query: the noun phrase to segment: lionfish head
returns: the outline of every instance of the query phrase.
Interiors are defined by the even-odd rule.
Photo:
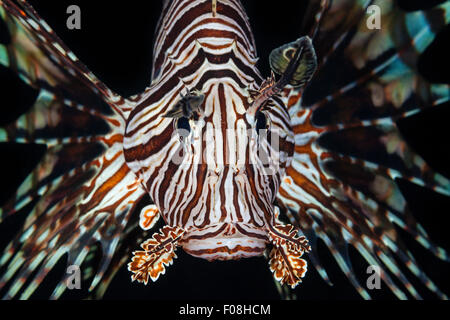
[[[173,166],[169,165],[162,178],[162,183],[150,186],[150,190],[157,206],[169,225],[182,226],[186,231],[182,243],[183,248],[190,254],[211,260],[218,259],[233,259],[263,254],[268,238],[266,225],[274,223],[274,202],[283,172],[293,153],[294,143],[289,115],[283,103],[268,98],[260,110],[255,110],[254,103],[261,90],[242,88],[225,78],[218,78],[213,83],[185,92],[164,116],[176,114],[180,115],[171,119],[173,128],[172,139],[175,151],[167,160],[174,162]]]
[[[243,76],[238,67],[230,65],[227,70],[210,70],[201,67],[186,79],[171,80],[170,94],[161,95],[158,90],[169,87],[155,83],[153,92],[133,110],[128,120],[124,144],[125,157],[129,166],[137,175],[155,203],[141,211],[141,226],[145,229],[153,225],[156,217],[161,215],[167,225],[161,232],[141,245],[144,250],[135,252],[129,268],[133,273],[133,279],[146,282],[149,276],[155,280],[159,274],[174,256],[173,250],[178,245],[191,255],[211,260],[225,260],[262,255],[269,243],[273,248],[270,254],[270,266],[276,277],[295,286],[306,271],[306,262],[299,257],[310,248],[306,240],[294,226],[282,224],[277,218],[277,209],[274,204],[285,168],[289,165],[294,149],[294,137],[287,108],[278,95],[286,85],[297,85],[310,75],[304,65],[312,48],[307,38],[301,38],[289,46],[274,50],[271,55],[272,70],[282,76],[277,82],[274,73],[262,83],[248,75]],[[259,77],[259,73],[255,68],[253,73]]]

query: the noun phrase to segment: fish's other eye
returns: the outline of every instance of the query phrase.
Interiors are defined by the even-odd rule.
[[[185,117],[181,117],[177,119],[176,118],[176,122],[175,126],[180,138],[180,140],[182,140],[188,136],[191,130],[191,125],[190,127],[189,119]]]
[[[260,130],[264,130],[268,128],[268,121],[267,117],[265,113],[261,111],[258,111],[256,114],[256,123],[255,127],[258,135],[260,131]]]

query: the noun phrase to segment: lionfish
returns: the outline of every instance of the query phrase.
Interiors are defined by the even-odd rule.
[[[395,122],[450,99],[449,85],[430,83],[417,72],[417,59],[450,19],[450,2],[445,2],[426,10],[405,12],[392,0],[311,0],[303,31],[296,40],[273,50],[269,58],[272,74],[265,79],[258,70],[256,48],[248,18],[239,0],[165,0],[155,36],[151,84],[140,94],[125,98],[113,92],[82,64],[51,28],[26,1],[1,0],[0,14],[11,41],[0,46],[0,63],[15,71],[22,81],[39,92],[32,108],[0,131],[0,142],[41,144],[46,146],[45,155],[0,211],[2,221],[32,203],[32,208],[20,232],[6,247],[0,263],[6,270],[0,281],[0,289],[9,284],[4,299],[29,298],[60,259],[67,255],[67,265],[80,265],[90,259],[95,246],[101,246],[101,257],[89,290],[101,298],[119,268],[127,264],[132,279],[141,282],[156,281],[176,257],[176,249],[180,247],[191,255],[208,260],[226,260],[265,255],[278,287],[297,286],[308,271],[305,256],[325,281],[330,281],[317,253],[317,239],[324,242],[349,280],[363,298],[370,299],[370,295],[354,274],[347,251],[349,244],[370,264],[382,268],[381,279],[399,299],[408,298],[403,289],[397,285],[399,280],[412,298],[421,297],[401,269],[400,263],[442,299],[447,297],[419,267],[414,257],[399,238],[395,226],[405,230],[438,258],[449,261],[448,253],[431,242],[426,232],[411,214],[395,179],[402,178],[445,195],[450,196],[450,181],[431,169],[406,143]],[[314,77],[324,73],[325,67],[338,53],[340,63],[351,67],[357,77],[333,93],[324,95],[314,85]],[[376,30],[367,29],[367,9],[373,5],[380,7],[382,27]],[[381,154],[380,161],[374,162],[350,152],[352,146],[367,153],[373,150]],[[66,289],[63,277],[50,298],[58,299]],[[166,225],[143,240],[161,216]],[[339,137],[336,144],[323,143],[329,137]],[[98,130],[86,135],[85,127]],[[326,113],[327,122],[316,120]]]

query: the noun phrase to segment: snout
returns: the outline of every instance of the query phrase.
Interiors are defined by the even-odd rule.
[[[231,223],[227,222],[209,226],[204,228],[192,228],[186,232],[181,245],[185,251],[193,256],[209,260],[232,260],[249,257],[259,256],[263,254],[268,240],[268,236],[266,230],[261,227],[257,227],[244,223]]]

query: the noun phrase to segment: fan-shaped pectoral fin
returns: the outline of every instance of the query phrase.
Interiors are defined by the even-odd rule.
[[[291,225],[276,225],[269,227],[269,238],[273,246],[269,256],[269,262],[270,270],[274,273],[274,277],[282,284],[287,284],[294,288],[299,284],[306,273],[307,269],[307,262],[301,258],[304,252],[309,252],[311,248],[308,243],[308,240],[303,236],[299,236],[299,230]]]
[[[134,251],[133,254],[132,260],[128,265],[128,270],[133,273],[131,277],[133,281],[143,282],[144,284],[148,283],[149,277],[152,281],[156,281],[160,275],[165,273],[165,267],[171,265],[174,259],[177,257],[175,253],[179,241],[182,237],[185,231],[184,228],[168,226],[164,226],[159,233],[155,233],[152,238],[148,239],[141,244],[143,251]]]

